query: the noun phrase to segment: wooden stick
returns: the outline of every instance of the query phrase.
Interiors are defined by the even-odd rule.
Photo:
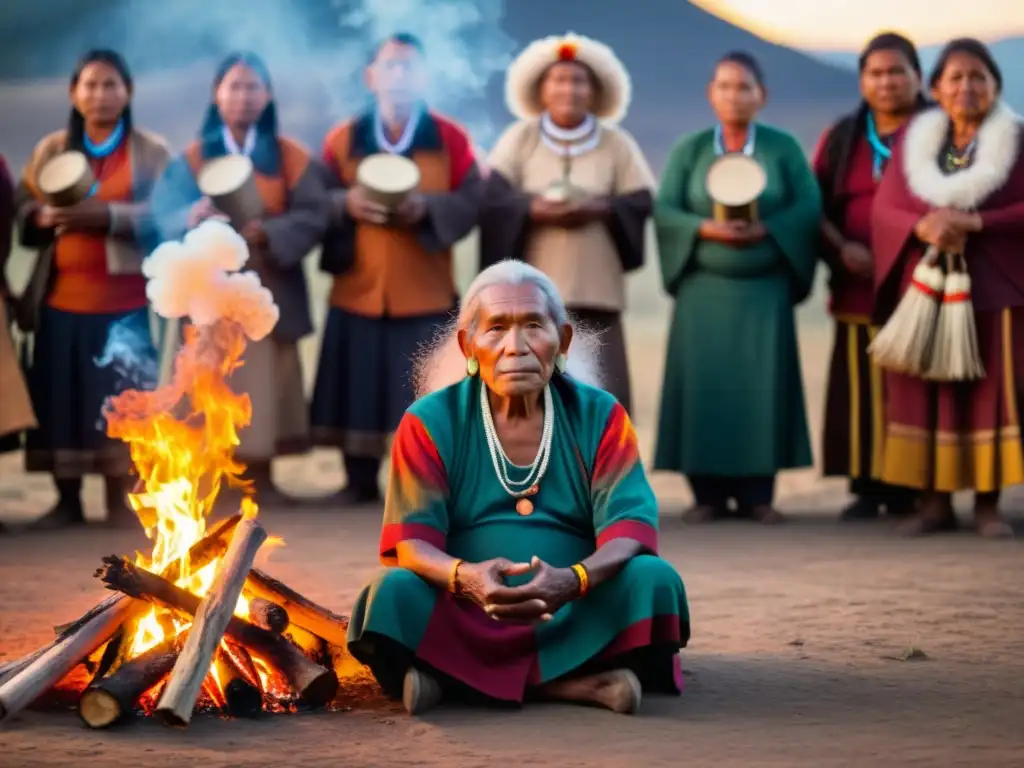
[[[328,644],[326,650],[326,656],[339,679],[354,677],[363,677],[369,674],[367,668],[352,656],[347,647]]]
[[[315,662],[320,663],[324,659],[325,642],[322,638],[297,625],[291,625],[283,635],[294,644],[306,657]]]
[[[286,638],[255,626],[237,617],[231,617],[225,632],[227,636],[249,649],[278,670],[308,704],[320,707],[332,698],[337,688],[337,677],[332,670],[327,670],[310,660],[291,642]],[[194,615],[200,604],[200,599],[191,593],[119,557],[104,557],[104,566],[96,574],[110,587],[133,597],[160,603],[178,611]]]
[[[172,637],[124,663],[116,672],[90,685],[82,694],[78,710],[81,718],[90,728],[105,728],[117,722],[133,711],[139,699],[169,674],[177,659],[184,640],[184,633]]]
[[[263,707],[262,694],[258,686],[249,681],[229,653],[220,646],[214,660],[215,677],[219,684],[225,700],[223,708],[225,713],[237,717],[254,717],[261,712]]]
[[[0,686],[0,724],[20,711],[56,684],[83,659],[109,640],[123,623],[136,609],[136,601],[124,600],[97,615],[75,632],[63,638]]]
[[[209,591],[198,608],[186,642],[171,673],[167,686],[155,711],[155,715],[169,725],[186,726],[190,721],[195,704],[227,626],[234,613],[248,573],[258,550],[267,537],[267,532],[255,518],[248,516],[239,523],[229,547],[220,563]]]
[[[246,589],[255,596],[271,601],[283,607],[287,611],[291,625],[298,625],[333,644],[344,645],[347,641],[348,617],[336,614],[325,608],[314,603],[274,578],[259,570],[252,570],[246,583]]]
[[[249,600],[248,605],[250,620],[253,624],[278,634],[283,633],[289,626],[290,618],[287,612],[283,607],[264,598],[254,597]]]
[[[225,552],[236,527],[242,518],[241,514],[236,514],[219,522],[198,542],[191,547],[188,554],[189,570],[194,572],[207,565]],[[74,621],[53,627],[55,632],[59,637],[73,632],[96,615],[108,609],[114,604],[122,600],[123,596],[119,594],[110,596]],[[169,564],[161,575],[175,583],[181,576],[182,558]]]

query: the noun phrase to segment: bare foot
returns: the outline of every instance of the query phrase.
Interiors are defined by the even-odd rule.
[[[422,714],[438,705],[443,697],[442,689],[439,683],[430,675],[415,668],[410,667],[405,676],[403,686],[403,704],[407,712],[411,715]]]
[[[575,702],[600,706],[620,714],[635,714],[639,709],[642,699],[642,687],[636,675],[631,670],[621,669],[588,676],[555,681],[543,687],[541,691],[546,698],[554,700]]]

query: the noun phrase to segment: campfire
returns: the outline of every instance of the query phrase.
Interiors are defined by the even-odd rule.
[[[153,545],[150,554],[105,557],[95,576],[115,593],[73,622],[57,627],[54,642],[25,657],[0,666],[0,723],[32,704],[75,702],[81,719],[92,728],[104,728],[138,711],[173,725],[186,726],[196,711],[211,710],[238,717],[323,707],[337,699],[339,680],[366,681],[367,671],[346,652],[347,619],[321,607],[253,565],[262,546],[277,543],[262,526],[242,465],[233,458],[239,431],[252,419],[249,397],[232,392],[227,378],[240,364],[247,342],[265,337],[278,319],[277,307],[254,273],[239,272],[249,255],[243,240],[226,225],[208,221],[189,234],[184,242],[163,244],[147,261],[148,293],[155,311],[168,319],[191,318],[170,379],[152,391],[129,390],[110,400],[105,410],[108,434],[128,443],[139,481],[128,499]],[[207,527],[223,484],[245,492],[239,513]]]

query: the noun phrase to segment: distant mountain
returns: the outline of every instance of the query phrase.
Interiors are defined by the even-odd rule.
[[[1024,113],[1024,37],[1016,37],[993,42],[989,46],[1002,72],[1004,79],[1004,98],[1016,111]],[[851,51],[809,51],[808,53],[823,62],[855,70],[857,66],[858,53]],[[928,77],[942,48],[940,45],[922,47],[919,52],[926,78]]]
[[[36,140],[66,120],[68,70],[86,47],[108,45],[127,52],[137,76],[135,108],[141,123],[161,132],[179,148],[194,134],[209,96],[211,62],[227,48],[250,47],[266,54],[274,74],[276,95],[285,128],[315,147],[330,124],[363,103],[357,87],[368,42],[387,26],[373,21],[378,13],[395,26],[438,38],[438,24],[462,25],[462,37],[428,47],[442,74],[466,92],[444,110],[480,129],[482,144],[490,143],[486,127],[500,128],[510,120],[504,103],[503,78],[509,55],[540,36],[572,30],[611,45],[630,70],[635,96],[626,124],[658,169],[678,135],[711,124],[704,91],[715,60],[728,50],[743,49],[755,55],[764,67],[771,99],[763,119],[793,132],[809,146],[832,119],[850,107],[856,96],[856,78],[847,68],[764,40],[681,0],[507,0],[498,29],[499,0],[428,0],[307,0],[293,4],[270,0],[180,0],[165,4],[125,0],[35,0],[0,4],[0,26],[6,34],[0,53],[0,149],[16,164],[23,163]],[[472,77],[485,73],[478,85]]]

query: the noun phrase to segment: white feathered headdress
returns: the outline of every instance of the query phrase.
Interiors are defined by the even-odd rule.
[[[555,35],[534,41],[522,51],[508,69],[506,81],[506,103],[511,113],[520,119],[531,119],[540,116],[544,110],[540,100],[540,83],[550,66],[559,62],[576,61],[590,69],[600,85],[593,108],[594,116],[606,123],[615,124],[625,117],[630,103],[632,86],[628,72],[611,48],[591,38],[570,32],[563,36]]]

